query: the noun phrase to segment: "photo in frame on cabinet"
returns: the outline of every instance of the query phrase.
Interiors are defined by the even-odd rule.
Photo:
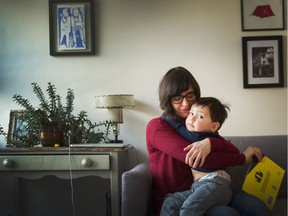
[[[7,142],[7,146],[17,146],[17,145],[19,141],[20,140],[27,135],[26,124],[25,120],[22,117],[25,113],[27,111],[23,110],[11,110],[10,113],[9,122],[8,133]]]

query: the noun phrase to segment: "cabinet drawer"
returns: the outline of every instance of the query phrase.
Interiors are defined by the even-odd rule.
[[[70,170],[70,166],[72,170],[110,170],[110,155],[106,154],[102,155],[97,155],[39,155],[29,155],[21,156],[23,155],[5,156],[0,156],[0,171],[17,171],[15,170],[24,171],[41,171],[41,170],[45,171],[50,170],[48,171],[55,170]]]

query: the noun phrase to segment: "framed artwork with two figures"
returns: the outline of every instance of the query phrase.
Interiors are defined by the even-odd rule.
[[[49,0],[49,16],[50,38],[50,55],[54,56],[67,55],[90,55],[94,54],[94,39],[93,0]]]

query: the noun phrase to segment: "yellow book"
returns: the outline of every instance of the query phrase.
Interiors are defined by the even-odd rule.
[[[285,171],[284,169],[283,169],[265,155],[262,160],[256,164],[256,165],[248,174],[245,179],[242,189],[243,190],[248,193],[255,196],[264,202],[268,209],[272,210],[274,206],[282,181]]]

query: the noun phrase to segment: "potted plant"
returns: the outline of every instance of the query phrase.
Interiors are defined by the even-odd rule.
[[[26,110],[21,117],[21,121],[25,122],[25,128],[26,132],[25,136],[17,137],[15,145],[18,146],[32,146],[37,145],[40,143],[44,146],[53,146],[58,143],[61,146],[66,146],[70,143],[89,143],[108,142],[109,128],[111,124],[107,121],[100,123],[93,123],[88,119],[87,112],[82,111],[77,115],[73,115],[74,105],[73,106],[74,98],[74,93],[72,89],[67,89],[66,101],[65,105],[62,103],[60,95],[56,91],[56,87],[49,82],[46,91],[49,96],[45,96],[43,90],[36,82],[31,84],[34,93],[37,97],[39,101],[38,108],[32,105],[29,100],[18,94],[13,95],[13,100]],[[2,128],[0,134],[7,135]],[[99,128],[101,126],[105,128],[103,133]]]

